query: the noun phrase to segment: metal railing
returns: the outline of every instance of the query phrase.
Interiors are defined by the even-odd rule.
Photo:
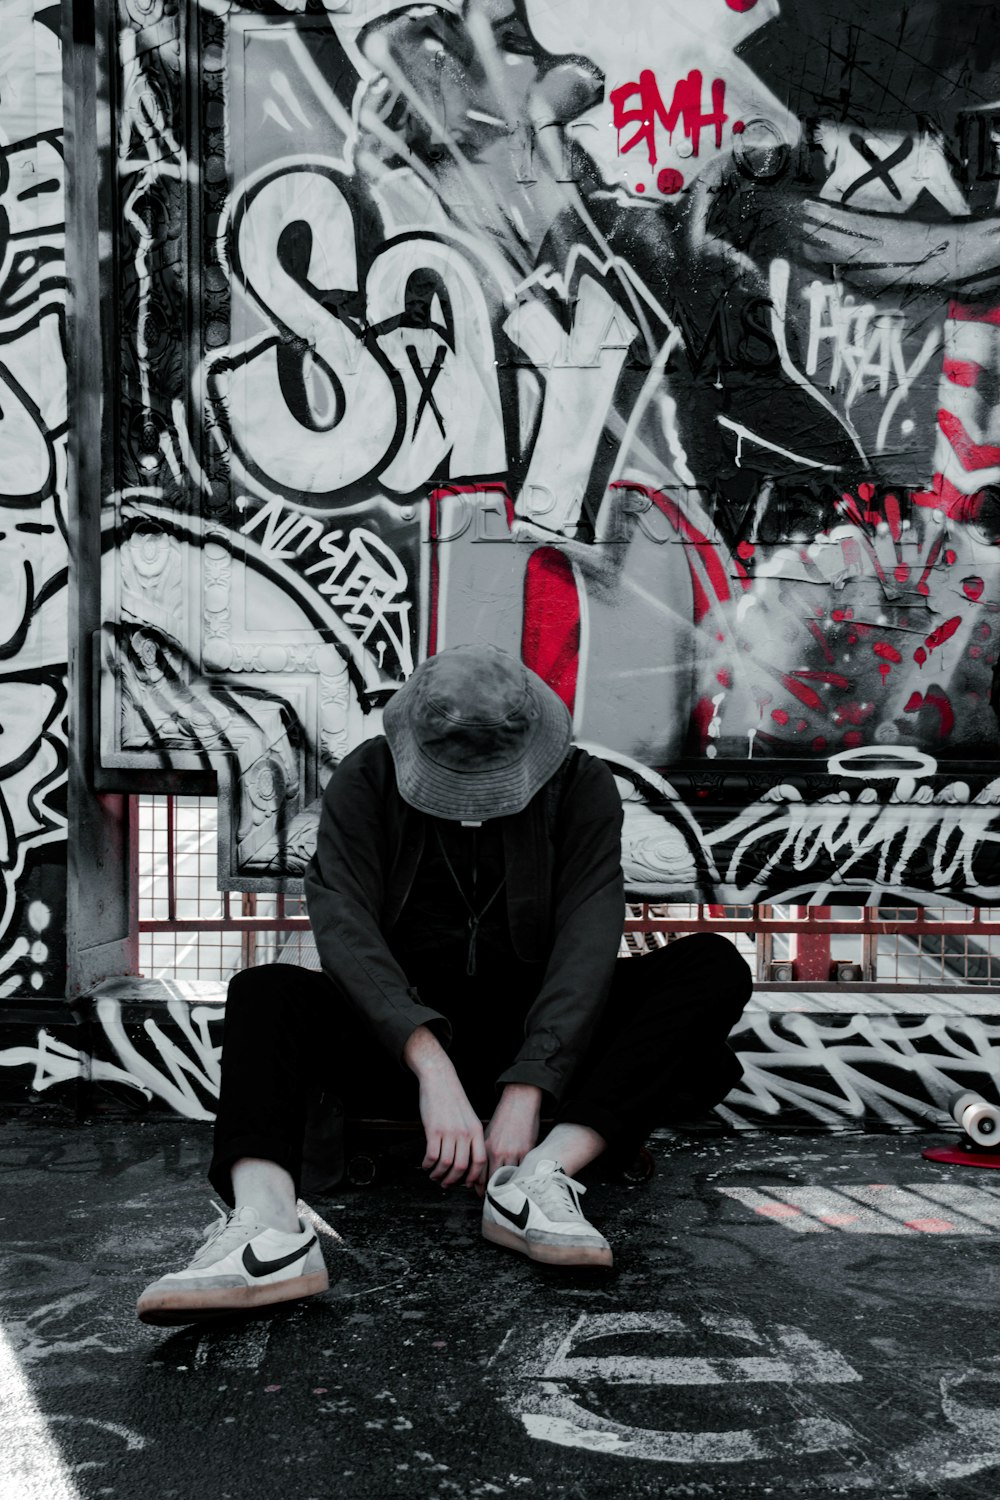
[[[627,908],[622,952],[632,952],[694,932],[717,932],[732,938],[754,967],[758,980],[775,984],[850,982],[908,987],[1000,983],[1000,908],[889,906],[869,907],[743,906],[634,903]],[[217,828],[215,799],[206,797],[144,796],[133,799],[133,824],[137,840],[139,872],[136,924],[139,938],[140,972],[161,977],[226,978],[238,969],[281,958],[294,962],[316,963],[302,898],[218,891],[216,871]]]

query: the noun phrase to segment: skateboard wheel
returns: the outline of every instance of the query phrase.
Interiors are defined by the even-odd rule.
[[[962,1128],[971,1140],[980,1146],[1000,1146],[1000,1109],[980,1099],[976,1099],[963,1110],[959,1122]]]
[[[638,1184],[651,1180],[656,1171],[656,1164],[653,1155],[646,1147],[642,1147],[633,1161],[624,1169],[622,1174],[625,1180],[632,1184]]]
[[[379,1165],[377,1158],[367,1153],[357,1153],[349,1158],[346,1170],[346,1177],[353,1187],[367,1187],[372,1185],[378,1177]]]
[[[981,1095],[972,1090],[962,1090],[952,1095],[948,1102],[948,1111],[957,1124],[961,1125],[963,1112],[972,1105],[985,1103]]]

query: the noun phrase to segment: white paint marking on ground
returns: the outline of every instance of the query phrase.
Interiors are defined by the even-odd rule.
[[[851,1443],[852,1435],[844,1425],[828,1419],[800,1419],[766,1431],[737,1430],[725,1432],[656,1431],[614,1422],[581,1407],[568,1397],[545,1397],[550,1409],[522,1414],[522,1422],[528,1435],[539,1440],[620,1457],[685,1465],[732,1464],[781,1456],[826,1452]]]
[[[51,1435],[48,1423],[39,1409],[15,1352],[0,1327],[0,1390],[3,1394],[0,1404],[0,1451],[3,1455],[3,1495],[20,1500],[81,1500],[80,1493],[66,1468],[58,1445]]]
[[[901,1184],[841,1184],[837,1187],[784,1185],[755,1188],[721,1187],[717,1190],[755,1213],[798,1233],[833,1232],[903,1236],[915,1233],[990,1236],[1000,1230],[1000,1195],[973,1185]]]
[[[505,1401],[530,1436],[543,1441],[621,1457],[682,1464],[728,1464],[789,1454],[818,1453],[852,1445],[852,1433],[844,1424],[824,1418],[808,1418],[745,1430],[694,1432],[640,1428],[604,1417],[590,1409],[576,1390],[592,1381],[618,1385],[673,1386],[780,1384],[798,1389],[804,1384],[840,1384],[857,1382],[861,1378],[838,1352],[817,1343],[800,1329],[781,1324],[762,1331],[743,1318],[704,1313],[697,1331],[672,1312],[582,1315],[571,1324],[557,1323],[545,1326],[520,1356],[511,1359]],[[688,1342],[693,1331],[704,1340],[705,1332],[768,1350],[765,1355],[706,1357],[699,1356],[600,1354],[594,1342],[635,1334],[685,1337]]]
[[[865,1187],[845,1186],[842,1191],[851,1198],[902,1223],[908,1229],[928,1233],[968,1234],[979,1235],[990,1232],[982,1224],[959,1213],[952,1212],[945,1216],[935,1209],[935,1205],[909,1185],[904,1186],[873,1184]],[[958,1191],[975,1202],[976,1190],[972,1188]]]
[[[582,1315],[545,1363],[541,1379],[601,1380],[634,1385],[712,1385],[742,1383],[845,1383],[860,1378],[839,1354],[819,1344],[794,1327],[778,1324],[767,1341],[744,1319],[726,1319],[713,1314],[707,1322],[712,1331],[730,1339],[771,1345],[771,1354],[735,1357],[602,1355],[570,1352],[574,1346],[600,1338],[619,1337],[633,1333],[674,1335],[686,1332],[685,1322],[672,1313]]]
[[[919,1191],[921,1196],[950,1210],[957,1210],[991,1229],[1000,1229],[1000,1198],[987,1188],[979,1189],[956,1185],[930,1185],[920,1184]]]
[[[761,1216],[782,1224],[787,1228],[797,1233],[828,1233],[826,1226],[805,1215],[802,1209],[757,1189],[737,1187],[718,1187],[720,1193],[736,1201]]]

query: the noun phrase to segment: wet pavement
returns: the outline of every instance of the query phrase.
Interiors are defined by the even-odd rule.
[[[161,1500],[477,1497],[777,1497],[838,1495],[988,1497],[1000,1486],[1000,1354],[995,1333],[1000,1257],[1000,1172],[932,1165],[919,1152],[934,1136],[666,1135],[655,1143],[658,1172],[650,1184],[595,1183],[585,1204],[617,1252],[613,1273],[550,1272],[480,1241],[476,1202],[401,1169],[377,1189],[347,1189],[313,1203],[331,1272],[331,1292],[315,1301],[249,1322],[165,1333],[136,1323],[133,1298],[150,1278],[187,1260],[212,1212],[203,1178],[208,1128],[171,1119],[74,1125],[0,1119],[0,1391],[0,1495],[5,1500]]]

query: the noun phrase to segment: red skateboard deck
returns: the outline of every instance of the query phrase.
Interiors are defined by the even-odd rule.
[[[953,1146],[929,1147],[922,1150],[922,1156],[926,1159],[937,1163],[985,1168],[1000,1168],[1000,1149],[989,1151],[976,1151],[960,1143]]]

